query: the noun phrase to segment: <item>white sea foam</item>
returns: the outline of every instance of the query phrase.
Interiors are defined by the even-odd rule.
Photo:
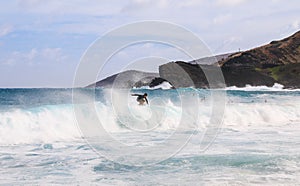
[[[165,81],[161,83],[161,84],[154,87],[151,89],[164,89],[162,90],[171,89],[173,86],[168,82]]]
[[[300,91],[300,89],[285,89],[283,85],[276,83],[271,87],[265,86],[255,86],[247,85],[244,87],[238,87],[234,86],[228,87],[224,90],[232,90],[249,91]]]
[[[136,89],[146,89],[153,90],[160,89],[165,90],[172,89],[173,86],[168,82],[164,81],[162,83],[156,86],[152,87],[147,86],[143,86],[139,88],[133,88]]]
[[[109,104],[104,104],[100,102],[96,103],[97,116],[104,129],[108,132],[122,132],[155,130],[159,131],[168,130],[176,130],[179,126],[184,130],[194,129],[195,127],[206,128],[211,116],[211,107],[209,98],[199,103],[199,117],[197,125],[194,123],[194,119],[191,112],[184,112],[180,105],[169,100],[162,105],[154,104],[163,102],[160,100],[151,100],[150,106],[138,106],[134,98],[130,98],[129,103],[124,103],[124,105],[113,106]],[[33,143],[42,141],[43,142],[66,140],[71,140],[82,137],[78,128],[72,105],[54,105],[52,106],[45,106],[28,109],[14,109],[0,112],[0,144]],[[300,101],[297,97],[287,98],[278,97],[266,103],[264,102],[245,103],[241,102],[230,102],[225,106],[224,122],[223,127],[241,130],[246,130],[251,127],[272,126],[278,126],[300,122]],[[82,105],[82,108],[85,113],[86,121],[89,121],[89,109]],[[184,121],[184,124],[179,125],[181,119],[184,113],[191,119]]]
[[[77,129],[76,125],[74,121],[74,116],[71,108],[64,106],[56,107],[58,106],[47,106],[47,107],[32,109],[28,110],[20,109],[9,110],[11,111],[0,112],[0,144],[32,143],[49,142],[63,140],[70,140],[81,137]]]

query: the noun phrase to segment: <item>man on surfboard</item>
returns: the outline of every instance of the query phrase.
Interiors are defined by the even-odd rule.
[[[133,96],[137,96],[137,100],[136,98],[137,102],[139,102],[139,105],[144,105],[146,101],[147,105],[148,104],[147,95],[147,93],[144,93],[144,95],[136,94],[130,94]]]

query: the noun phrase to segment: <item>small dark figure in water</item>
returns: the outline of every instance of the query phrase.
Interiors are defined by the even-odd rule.
[[[148,104],[147,95],[147,93],[144,93],[144,95],[136,94],[131,94],[131,96],[137,96],[137,100],[136,98],[137,102],[139,102],[139,105],[144,105],[146,101],[147,105]]]

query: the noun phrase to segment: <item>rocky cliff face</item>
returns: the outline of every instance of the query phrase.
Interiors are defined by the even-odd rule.
[[[218,62],[222,66],[231,66],[229,67],[238,66],[250,66],[260,68],[265,68],[277,66],[281,65],[290,64],[300,63],[300,30],[298,32],[291,36],[282,40],[277,41],[273,41],[269,44],[256,48],[247,51],[234,54],[230,56],[225,60]]]
[[[219,78],[211,79],[209,84],[205,74],[204,75],[203,68],[208,73],[215,73],[218,77],[218,67],[213,65],[199,65],[191,64],[183,62],[175,62],[171,63],[165,64],[159,67],[160,76],[168,81],[176,88],[184,87],[207,88],[221,88],[227,86],[234,86],[243,87],[248,84],[255,86],[265,85],[268,86],[272,86],[276,81],[271,77],[255,70],[254,68],[250,67],[244,67],[240,66],[232,68],[233,67],[221,67],[225,82],[226,85],[223,85]],[[215,75],[209,74],[213,77]]]
[[[128,88],[146,86],[154,87],[160,84],[166,80],[176,88],[183,87],[210,88],[214,88],[223,87],[221,82],[212,82],[217,87],[210,87],[207,79],[203,71],[210,73],[213,75],[218,75],[218,65],[221,69],[225,80],[226,86],[234,86],[243,87],[248,84],[255,86],[264,85],[271,86],[275,83],[279,83],[283,85],[287,88],[300,88],[300,31],[289,37],[278,41],[273,41],[266,45],[242,52],[227,54],[195,60],[187,63],[182,61],[169,63],[159,66],[159,74],[142,72],[133,70],[127,71],[114,75],[90,85],[87,87],[98,87],[109,88],[113,87],[118,88]],[[210,64],[216,61],[217,59],[219,61],[214,64]],[[205,65],[198,65],[200,64],[207,64]]]
[[[289,37],[278,41],[273,41],[269,44],[246,51],[232,54],[220,60],[217,64],[221,69],[223,73],[226,85],[227,86],[235,86],[242,87],[248,84],[255,86],[264,85],[271,86],[275,83],[279,83],[283,85],[287,88],[300,88],[300,31]],[[198,88],[205,88],[209,87],[206,77],[202,69],[205,68],[209,68],[213,71],[214,65],[199,65],[182,62],[178,62],[172,63],[165,64],[159,67],[160,77],[166,79],[176,87],[187,87],[192,86]]]

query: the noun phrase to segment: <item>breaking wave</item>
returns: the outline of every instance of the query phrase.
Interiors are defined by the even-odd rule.
[[[98,119],[105,130],[110,133],[121,132],[130,132],[133,130],[144,131],[142,130],[162,131],[177,130],[181,123],[179,122],[184,122],[184,126],[183,130],[188,130],[197,128],[201,130],[206,128],[211,116],[211,101],[208,93],[203,93],[204,90],[196,90],[200,93],[197,95],[200,100],[198,107],[199,110],[197,123],[194,122],[195,117],[190,109],[187,113],[182,109],[179,101],[174,98],[174,90],[153,90],[149,94],[150,106],[138,106],[134,98],[130,98],[128,103],[126,103],[127,110],[114,107],[111,103],[107,103],[102,101],[96,101],[95,106]],[[73,104],[69,103],[67,104],[60,104],[42,105],[26,107],[12,107],[11,105],[5,110],[2,105],[0,111],[0,145],[24,143],[34,143],[80,139],[82,135],[74,113]],[[300,123],[300,104],[299,93],[293,93],[287,94],[258,92],[250,91],[251,92],[235,91],[229,91],[224,114],[223,127],[244,130],[250,127],[277,126],[289,124]],[[90,108],[83,104],[78,104],[85,113],[86,121],[90,121]],[[189,119],[182,121],[180,120],[185,114]],[[156,99],[151,99],[151,95],[156,95]],[[157,103],[164,102],[163,106]]]

